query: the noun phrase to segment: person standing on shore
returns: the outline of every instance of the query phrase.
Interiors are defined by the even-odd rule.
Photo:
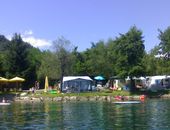
[[[38,90],[39,88],[39,82],[37,81],[35,81],[35,90]]]
[[[4,97],[3,96],[2,102],[5,103],[6,101]]]

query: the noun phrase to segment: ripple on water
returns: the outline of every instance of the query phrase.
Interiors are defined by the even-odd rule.
[[[0,107],[0,129],[5,130],[11,129],[22,130],[41,130],[39,129],[46,130],[64,130],[62,129],[69,130],[85,130],[89,129],[96,130],[115,130],[113,129],[120,130],[142,129],[157,130],[166,130],[170,129],[170,123],[169,125],[170,115],[170,110],[169,112],[170,104],[170,100],[147,100],[145,103],[141,104],[116,105],[111,103],[105,102],[81,102],[51,103],[30,104],[26,103],[22,104],[18,103],[5,107]]]

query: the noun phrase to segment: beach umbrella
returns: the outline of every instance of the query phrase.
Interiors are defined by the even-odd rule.
[[[105,80],[105,78],[101,76],[97,76],[93,78],[96,80]]]
[[[18,77],[13,77],[15,78],[9,79],[9,82],[12,82],[16,83],[17,89],[20,82],[24,82],[25,80],[25,79]]]
[[[0,82],[1,86],[0,84],[1,88],[0,88],[2,92],[3,88],[3,87],[7,86],[7,83],[9,80],[5,78],[1,77],[0,78]]]
[[[49,85],[48,81],[48,77],[46,75],[45,80],[45,87],[44,92],[47,92]]]
[[[8,82],[9,80],[5,78],[1,77],[0,78],[0,82]]]
[[[9,80],[11,82],[24,82],[26,80],[24,79],[19,77],[15,77]]]

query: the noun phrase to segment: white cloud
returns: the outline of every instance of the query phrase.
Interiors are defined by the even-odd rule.
[[[6,35],[5,37],[9,40],[13,39],[12,38],[12,35]]]
[[[51,45],[51,41],[46,40],[44,39],[36,38],[32,36],[27,36],[29,37],[22,37],[23,41],[30,43],[32,46],[37,47],[50,46]]]
[[[46,48],[50,47],[52,42],[49,40],[44,39],[40,38],[37,38],[32,35],[34,34],[32,30],[27,30],[22,33],[21,34],[22,39],[23,41],[31,44],[32,46],[40,48]],[[12,39],[12,35],[10,34],[6,36],[7,38],[7,39],[11,40]]]
[[[24,31],[23,35],[25,36],[29,35],[33,35],[33,31],[31,30],[28,30]]]
[[[32,30],[28,30],[24,31],[24,32],[25,33],[21,34],[21,36],[23,40],[24,41],[29,43],[33,46],[36,47],[40,48],[38,47],[43,48],[43,46],[46,47],[46,46],[50,46],[51,42],[51,41],[39,38],[34,37],[33,34],[34,34]]]

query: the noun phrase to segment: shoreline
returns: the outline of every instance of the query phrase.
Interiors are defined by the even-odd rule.
[[[119,101],[115,99],[115,96],[85,96],[87,97],[83,96],[65,96],[59,97],[61,96],[57,97],[43,97],[26,96],[22,97],[15,97],[14,102],[32,102],[30,103],[37,102],[70,102],[75,101],[73,102],[84,101],[103,101],[110,102]],[[141,101],[140,96],[125,96],[125,101],[131,101],[135,100],[136,102],[136,100]],[[163,95],[159,97],[147,97],[143,100],[152,99],[157,99],[155,98],[164,99],[170,99],[170,94],[166,95]]]
[[[68,102],[75,101],[73,102],[80,101],[105,101],[110,102],[119,101],[122,99],[119,97],[123,97],[123,100],[127,101],[136,100],[140,101],[142,96],[145,96],[142,98],[144,98],[143,100],[160,98],[165,99],[170,99],[170,93],[162,93],[152,94],[148,93],[144,94],[145,93],[141,94],[130,95],[130,94],[125,92],[105,93],[100,92],[98,93],[63,93],[53,94],[41,92],[31,93],[26,92],[23,92],[19,93],[6,93],[0,94],[0,101],[1,103],[3,98],[5,98],[6,101],[11,102],[47,102],[45,101],[52,102]],[[117,98],[118,97],[120,98]]]

